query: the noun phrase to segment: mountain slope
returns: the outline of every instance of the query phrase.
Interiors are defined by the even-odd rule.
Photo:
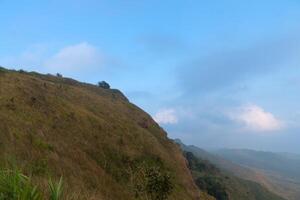
[[[117,90],[105,89],[92,85],[78,82],[74,80],[48,75],[11,71],[0,68],[0,162],[1,166],[6,166],[12,162],[26,174],[32,176],[34,182],[38,184],[41,188],[45,187],[49,176],[54,177],[64,176],[65,188],[65,194],[72,194],[68,199],[99,199],[112,200],[116,199],[131,200],[136,198],[145,199],[146,192],[137,189],[143,184],[144,178],[139,172],[148,172],[155,169],[158,174],[169,177],[173,187],[169,199],[188,200],[198,199],[199,192],[194,183],[183,156],[179,148],[171,141],[167,137],[166,133],[154,122],[150,116],[134,105],[130,103],[122,93]]]
[[[194,178],[196,183],[201,190],[208,191],[209,194],[216,197],[219,200],[263,200],[276,199],[280,200],[284,199],[280,197],[271,192],[256,182],[243,179],[239,178],[241,174],[252,174],[252,171],[225,160],[219,157],[209,153],[197,147],[193,146],[189,146],[185,145],[178,140],[176,141],[186,153],[185,154],[187,159]],[[238,176],[230,172],[230,169],[236,169],[239,175]],[[214,166],[217,165],[218,167]]]

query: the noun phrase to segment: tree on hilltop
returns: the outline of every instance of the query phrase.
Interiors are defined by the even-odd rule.
[[[104,89],[110,89],[110,85],[106,82],[104,81],[100,81],[99,83],[98,81],[98,86]]]

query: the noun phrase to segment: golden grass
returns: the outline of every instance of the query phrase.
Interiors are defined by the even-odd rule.
[[[123,94],[117,90],[106,90],[93,85],[78,82],[73,80],[47,75],[10,71],[0,72],[0,161],[4,163],[11,158],[15,159],[17,164],[25,173],[33,176],[33,181],[45,188],[48,177],[64,177],[65,187],[65,192],[73,195],[72,199],[99,199],[112,200],[116,199],[129,200],[134,199],[131,186],[125,175],[128,168],[127,162],[133,162],[139,159],[153,157],[161,160],[165,168],[173,175],[175,187],[169,199],[188,200],[194,200],[198,198],[199,193],[186,166],[185,160],[177,146],[167,138],[167,134],[156,124],[148,114],[129,102]]]

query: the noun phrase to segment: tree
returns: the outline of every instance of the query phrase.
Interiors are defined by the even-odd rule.
[[[56,76],[60,78],[64,77],[61,75],[63,74],[58,73],[56,73]]]
[[[104,89],[110,89],[110,85],[106,82],[104,81],[100,81],[102,82],[98,82],[98,86]]]

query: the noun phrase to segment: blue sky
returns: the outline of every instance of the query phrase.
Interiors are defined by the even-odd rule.
[[[265,150],[300,152],[300,92],[300,11],[300,2],[295,0],[241,1],[237,0],[201,1],[192,0],[180,1],[137,0],[125,1],[58,0],[40,1],[26,0],[16,1],[0,0],[0,22],[1,26],[0,39],[0,65],[12,68],[45,73],[61,73],[66,76],[92,83],[102,80],[109,82],[112,87],[120,89],[129,97],[131,101],[149,112],[160,125],[166,129],[171,138],[179,138],[188,144],[193,144],[206,148],[251,148]]]

